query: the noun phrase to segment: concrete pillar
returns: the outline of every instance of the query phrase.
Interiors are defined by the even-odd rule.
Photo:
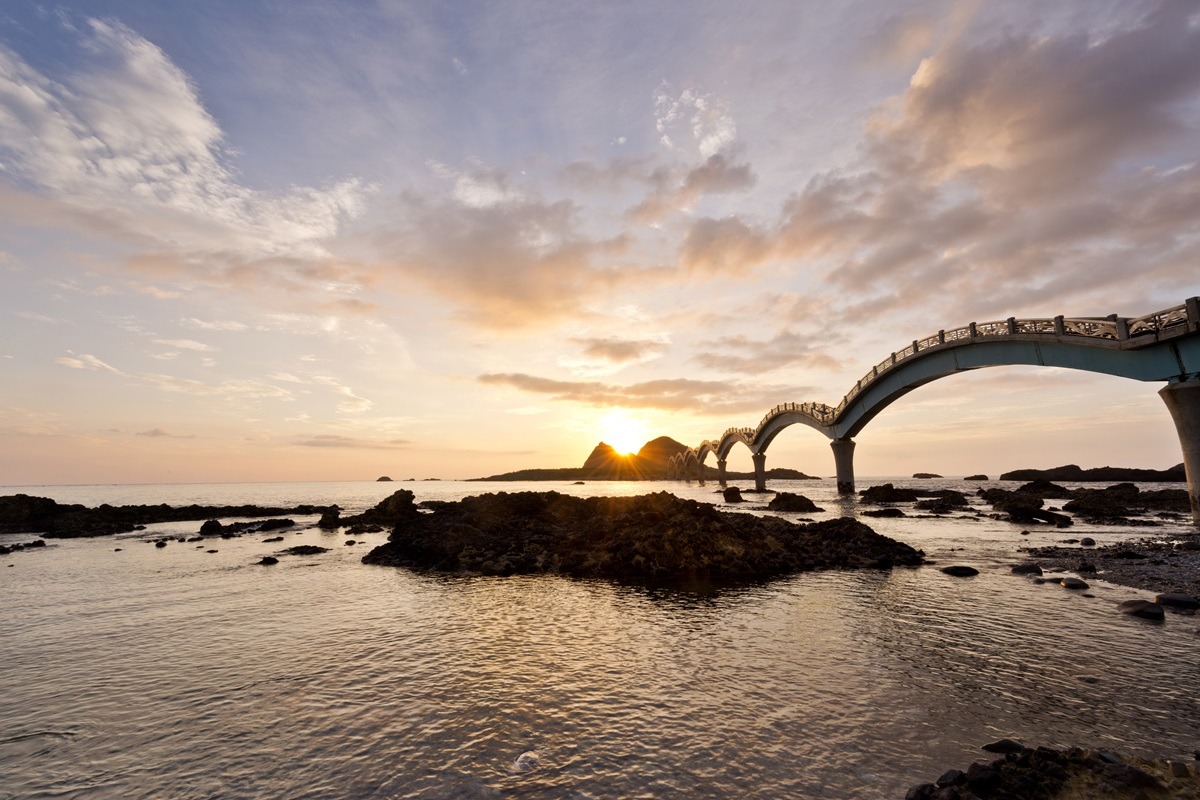
[[[766,453],[754,453],[752,456],[755,474],[755,486],[757,491],[761,492],[766,490],[765,465]]]
[[[718,459],[717,465],[718,467],[718,478],[720,487],[725,488],[727,484],[726,472],[727,464],[726,459]]]
[[[1200,526],[1200,377],[1169,384],[1159,392],[1175,423],[1183,455],[1191,510],[1194,522]]]
[[[851,439],[835,439],[830,442],[834,454],[838,492],[842,494],[853,494],[855,490],[855,484],[853,466],[853,453],[856,443]]]

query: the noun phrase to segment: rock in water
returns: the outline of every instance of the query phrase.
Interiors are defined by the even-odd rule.
[[[520,754],[510,767],[510,772],[514,774],[528,772],[536,768],[539,762],[539,757],[535,751],[527,751]]]
[[[1156,596],[1155,601],[1161,605],[1179,609],[1190,610],[1200,609],[1200,599],[1188,594],[1178,593],[1164,593]]]
[[[1164,620],[1164,610],[1160,604],[1144,600],[1137,599],[1122,602],[1119,606],[1121,613],[1128,615],[1151,620],[1160,621]]]
[[[940,571],[948,575],[956,577],[968,577],[980,574],[977,569],[966,565],[952,565],[950,566],[942,567]]]
[[[737,503],[744,502],[739,488],[732,486],[723,490],[723,497],[726,503]]]
[[[372,550],[363,559],[365,563],[464,573],[507,575],[555,572],[574,576],[671,580],[698,578],[757,578],[818,569],[886,568],[922,563],[924,553],[881,535],[851,517],[800,525],[780,518],[725,512],[711,504],[682,499],[666,492],[633,497],[575,497],[549,491],[475,495],[459,501],[423,505],[432,513],[417,513],[397,523],[387,543]]]
[[[818,507],[808,498],[802,495],[785,492],[780,492],[768,503],[768,509],[774,511],[801,513],[809,513],[824,512],[823,508]]]
[[[375,480],[377,481],[375,482],[392,482],[392,479],[388,476],[381,476]]]

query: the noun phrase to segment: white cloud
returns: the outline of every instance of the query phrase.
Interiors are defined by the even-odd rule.
[[[680,149],[682,145],[678,141],[678,136],[690,133],[693,142],[703,157],[707,158],[717,154],[733,143],[737,137],[737,126],[725,103],[711,94],[703,94],[687,88],[676,96],[672,88],[664,82],[656,92],[654,100],[655,107],[656,129],[661,135],[661,143],[669,149]]]
[[[122,371],[89,354],[79,354],[69,351],[72,355],[55,359],[55,363],[75,369],[82,369],[94,371],[102,371],[117,375],[125,375]]]
[[[193,340],[187,339],[154,339],[155,343],[170,347],[201,352],[213,352],[219,349],[207,344]]]
[[[342,221],[361,212],[368,188],[355,178],[322,189],[297,187],[271,194],[243,186],[231,167],[221,128],[202,103],[194,83],[160,48],[118,22],[93,20],[73,33],[80,38],[76,71],[55,79],[39,72],[11,51],[0,47],[0,139],[9,169],[59,202],[184,251],[237,253],[252,257],[288,255],[325,256],[319,241],[336,233]]]
[[[182,326],[200,330],[213,331],[218,331],[239,332],[248,330],[249,326],[245,323],[231,320],[221,320],[207,321],[194,318],[184,318],[178,321]]]

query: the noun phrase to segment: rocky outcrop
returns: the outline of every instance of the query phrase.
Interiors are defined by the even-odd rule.
[[[982,489],[977,493],[998,512],[1005,515],[1009,521],[1016,523],[1027,523],[1036,521],[1047,522],[1058,527],[1069,527],[1072,523],[1071,517],[1042,509],[1043,500],[1035,495],[1023,492],[1017,492],[1000,489]]]
[[[925,479],[942,478],[943,476],[935,473],[923,472],[917,472],[919,473],[914,473],[912,477],[915,479]]]
[[[1144,492],[1132,483],[1120,483],[1100,489],[1080,489],[1071,493],[1072,499],[1062,507],[1066,510],[1095,521],[1122,520],[1131,515],[1141,514],[1148,510],[1156,510],[1180,513],[1186,513],[1190,510],[1187,491],[1182,489],[1157,490]]]
[[[1200,778],[1194,765],[1181,761],[1127,759],[1106,750],[1027,748],[1009,740],[1001,740],[1008,744],[1006,756],[988,763],[976,761],[965,770],[950,769],[935,781],[914,786],[905,796],[906,800],[940,800],[944,798],[975,800],[990,798],[997,800],[1054,800],[1058,798],[1104,797],[1113,800],[1132,800],[1136,798],[1194,796],[1200,789]]]
[[[388,476],[382,476],[378,478],[377,477],[376,482],[392,482],[392,479]]]
[[[744,499],[739,488],[735,486],[725,488],[722,492],[723,498],[726,503],[740,503],[744,502]]]
[[[1085,469],[1073,464],[1044,470],[1024,469],[1003,473],[999,480],[1032,481],[1040,478],[1050,481],[1089,482],[1131,481],[1148,482],[1186,482],[1185,466],[1181,463],[1166,470],[1108,467]]]
[[[988,481],[989,477],[984,474],[975,474],[964,477],[964,481]]]
[[[1047,480],[1043,479],[1036,479],[1019,487],[1016,491],[1037,497],[1055,499],[1068,499],[1072,497],[1071,490]]]
[[[879,568],[922,563],[922,552],[880,535],[851,518],[799,525],[779,518],[722,512],[710,504],[682,499],[665,492],[635,497],[578,498],[560,494],[523,492],[480,495],[432,507],[432,513],[410,515],[397,525],[387,543],[372,550],[363,559],[365,563],[443,571],[488,574],[545,573],[626,579],[759,578],[809,570]]]
[[[100,536],[132,531],[143,525],[156,523],[243,517],[269,517],[289,514],[306,515],[322,513],[325,507],[304,505],[288,508],[252,506],[198,506],[171,507],[167,504],[112,506],[106,504],[92,509],[78,504],[60,504],[51,499],[18,494],[0,497],[0,532],[38,532],[49,538],[68,538]]]

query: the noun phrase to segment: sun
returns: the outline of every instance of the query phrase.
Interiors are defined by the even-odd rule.
[[[644,420],[632,418],[628,413],[622,410],[615,410],[600,418],[599,423],[603,441],[608,444],[621,455],[628,455],[636,453],[647,440],[647,426]]]

